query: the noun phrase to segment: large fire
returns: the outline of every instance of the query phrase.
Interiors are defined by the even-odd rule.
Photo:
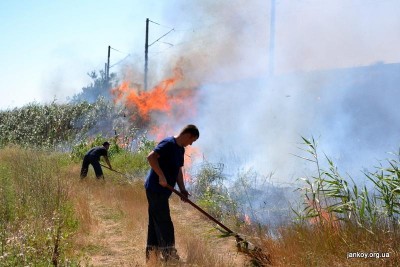
[[[195,90],[192,88],[181,88],[176,85],[185,78],[181,68],[176,67],[172,76],[162,81],[151,89],[147,91],[140,90],[140,85],[131,83],[127,81],[122,82],[120,86],[111,90],[114,97],[114,103],[123,105],[126,108],[130,122],[142,129],[147,130],[149,135],[157,141],[157,142],[166,137],[175,134],[177,129],[182,127],[189,122],[195,115],[196,110],[195,101]],[[193,159],[200,154],[194,147],[187,147],[185,155],[185,164],[184,175],[185,179],[190,180],[190,174],[187,170],[192,166]]]
[[[170,113],[174,101],[176,101],[174,95],[169,93],[175,84],[181,80],[182,80],[183,76],[181,69],[176,68],[173,77],[164,80],[149,91],[142,91],[137,85],[132,87],[128,81],[124,81],[119,87],[112,89],[112,93],[114,96],[114,102],[124,104],[127,109],[131,111],[133,121],[138,120],[137,115],[142,120],[146,122],[150,121],[150,113],[156,111]]]
[[[146,91],[140,90],[140,86],[136,84],[132,84],[127,81],[122,82],[120,86],[111,90],[114,97],[114,102],[122,105],[127,109],[131,122],[136,124],[138,127],[147,129],[152,136],[159,140],[167,134],[172,132],[179,122],[189,120],[195,113],[195,90],[192,88],[181,88],[176,85],[184,78],[182,70],[178,67],[176,67],[172,76],[162,81],[150,90]]]

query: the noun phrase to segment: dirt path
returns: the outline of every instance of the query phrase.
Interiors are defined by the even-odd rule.
[[[140,206],[143,206],[143,197],[138,200],[138,196],[132,198],[133,193],[127,197],[120,193],[112,191],[105,192],[110,185],[106,185],[102,188],[88,191],[88,206],[91,216],[91,229],[85,238],[84,253],[86,257],[86,266],[146,266],[144,251],[147,228],[147,214],[144,206],[141,211],[134,207],[134,201],[140,201]],[[214,226],[188,205],[175,197],[170,200],[171,214],[175,226],[176,246],[183,261],[179,264],[173,266],[245,266],[246,258],[236,252],[235,241],[233,237],[223,238],[218,238],[218,232],[212,230]],[[167,265],[153,264],[149,266],[169,266]]]
[[[136,260],[140,258],[138,254],[139,250],[138,246],[134,243],[134,239],[132,239],[131,234],[127,232],[121,212],[105,206],[93,200],[90,204],[96,223],[96,230],[92,235],[92,242],[97,249],[94,249],[91,258],[90,265],[95,266],[141,266],[145,263]]]

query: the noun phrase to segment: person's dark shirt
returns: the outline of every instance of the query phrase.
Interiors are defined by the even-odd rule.
[[[177,144],[174,137],[167,137],[159,143],[153,151],[159,155],[158,162],[160,167],[164,174],[168,184],[173,187],[176,185],[179,170],[184,164],[184,155],[185,149]],[[159,178],[156,172],[152,168],[148,173],[146,178],[145,185],[146,190],[158,193],[162,193],[170,195],[173,193],[169,189],[162,187],[159,183]]]
[[[101,156],[107,156],[108,154],[107,149],[103,146],[98,146],[100,147],[95,147],[88,151],[86,155],[89,156],[92,160],[99,161]]]

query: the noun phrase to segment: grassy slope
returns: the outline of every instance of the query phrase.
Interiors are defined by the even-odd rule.
[[[14,148],[0,149],[0,211],[1,245],[0,266],[48,266],[54,264],[54,259],[61,266],[143,266],[147,218],[147,205],[143,189],[142,181],[128,183],[127,178],[105,170],[106,181],[97,181],[91,169],[85,182],[79,180],[79,163],[72,163],[67,156],[62,154],[52,154]],[[281,238],[277,240],[265,238],[259,239],[253,238],[258,246],[270,254],[274,266],[398,266],[400,262],[399,245],[399,235],[395,233],[387,233],[376,231],[374,235],[356,227],[346,227],[339,229],[335,227],[323,226],[306,227],[302,225],[294,225],[281,228]],[[211,231],[212,223],[202,219],[198,213],[174,196],[171,202],[173,219],[175,223],[178,250],[186,262],[184,266],[243,266],[245,262],[243,257],[236,253],[233,238],[217,238],[218,233]],[[347,252],[373,252],[390,253],[390,259],[347,259]],[[258,235],[250,229],[246,232],[253,237]]]

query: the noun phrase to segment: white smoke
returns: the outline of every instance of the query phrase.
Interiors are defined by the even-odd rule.
[[[186,2],[177,10],[182,10],[181,20],[196,21],[190,26],[194,29],[182,35],[183,44],[171,49],[166,60],[172,66],[179,60],[186,79],[179,85],[196,84],[199,96],[197,116],[192,121],[200,127],[201,137],[197,143],[205,158],[215,161],[223,161],[229,169],[252,168],[265,175],[273,171],[276,182],[290,182],[309,171],[310,166],[292,154],[302,154],[298,148],[302,136],[309,138],[313,136],[319,141],[322,160],[324,152],[338,164],[342,171],[357,176],[364,167],[372,169],[378,159],[384,159],[389,151],[396,151],[399,145],[400,119],[395,99],[400,99],[396,84],[400,81],[399,72],[392,72],[396,65],[374,65],[376,61],[396,62],[400,60],[395,43],[399,43],[399,35],[395,34],[400,25],[399,16],[389,17],[400,5],[393,3],[367,4],[363,6],[361,1],[327,1],[323,4],[319,1],[277,1],[276,24],[275,77],[268,76],[270,4],[266,1],[200,1],[195,4]],[[354,69],[363,65],[372,67]],[[316,72],[323,69],[332,71]],[[173,11],[167,9],[166,15]]]

